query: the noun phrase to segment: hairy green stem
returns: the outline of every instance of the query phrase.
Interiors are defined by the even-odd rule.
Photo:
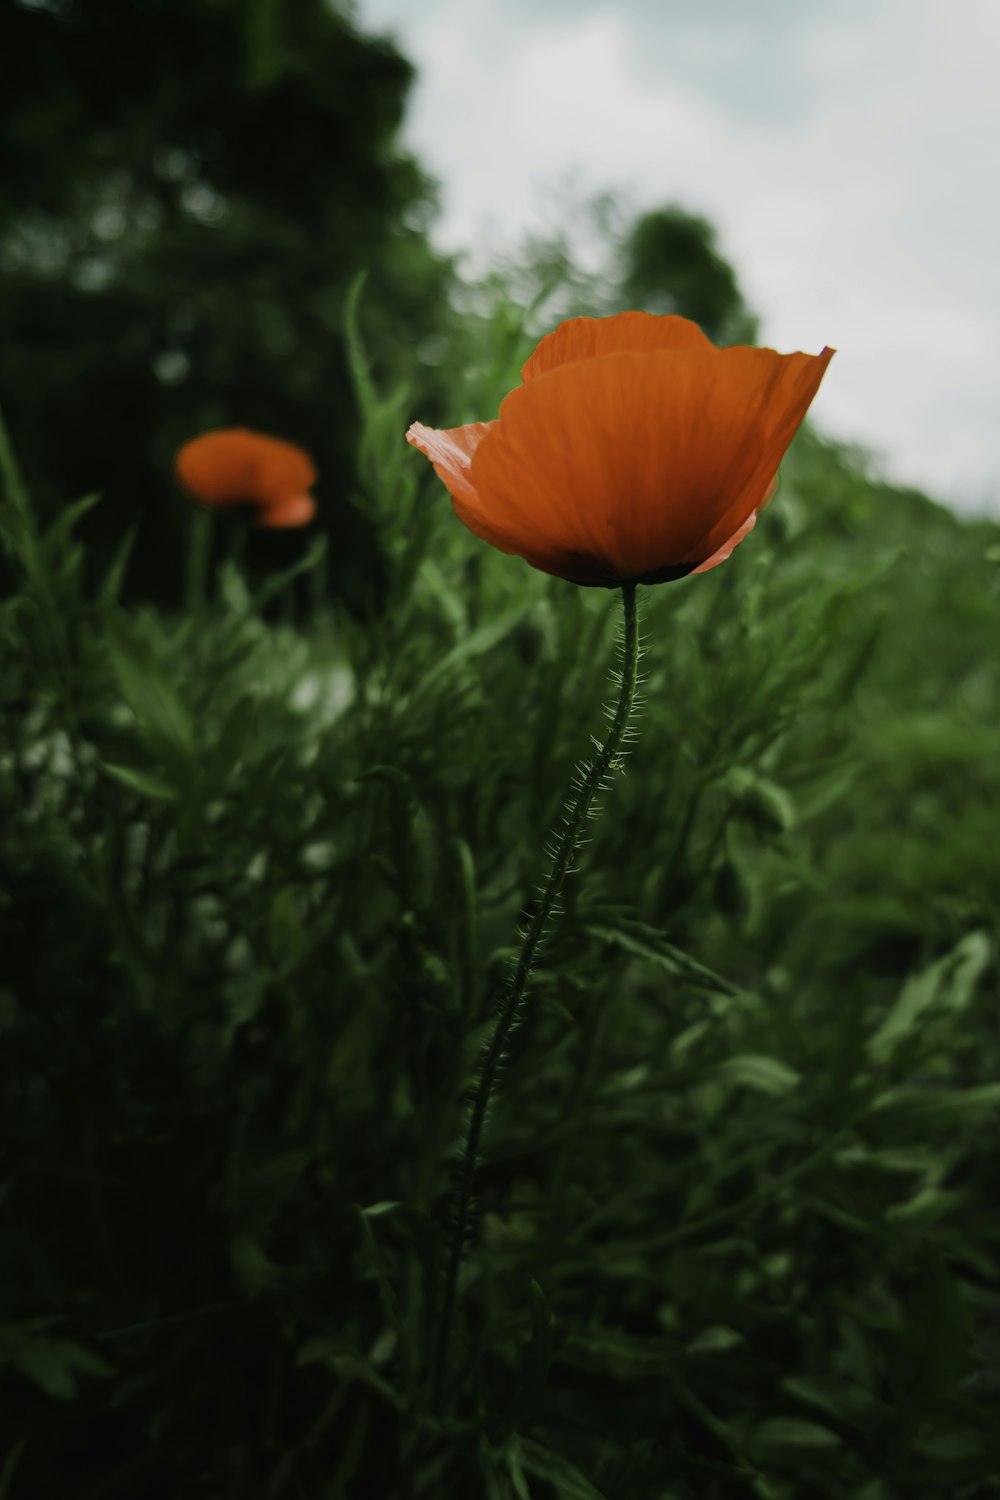
[[[624,611],[622,661],[618,699],[609,731],[591,764],[582,767],[573,797],[568,803],[561,828],[553,835],[552,861],[547,878],[526,929],[511,984],[501,1006],[482,1061],[473,1098],[460,1170],[455,1222],[449,1250],[434,1366],[433,1407],[440,1411],[447,1377],[451,1332],[459,1274],[467,1233],[481,1137],[505,1048],[519,1019],[528,979],[539,944],[565,880],[597,792],[605,786],[605,777],[620,766],[620,756],[636,697],[639,652],[636,584],[622,585]]]

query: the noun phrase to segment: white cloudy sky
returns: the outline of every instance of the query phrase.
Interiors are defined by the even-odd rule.
[[[508,243],[551,218],[551,191],[573,174],[580,189],[624,188],[638,209],[675,201],[710,218],[762,324],[762,339],[780,349],[839,349],[812,412],[821,430],[871,448],[890,477],[924,487],[970,512],[1000,509],[1000,17],[999,0],[357,0],[363,30],[393,34],[419,70],[404,140],[441,183],[443,210],[435,238],[450,250]]]

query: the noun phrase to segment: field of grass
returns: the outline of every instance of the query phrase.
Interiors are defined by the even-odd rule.
[[[860,456],[800,432],[756,533],[714,572],[639,591],[644,705],[625,769],[605,795],[536,968],[488,1121],[447,1351],[441,1356],[441,1310],[468,1093],[576,764],[602,727],[621,605],[612,591],[577,588],[491,550],[462,528],[427,464],[404,444],[410,397],[373,390],[358,352],[360,507],[375,526],[385,561],[384,586],[349,609],[326,585],[329,558],[315,547],[285,576],[260,576],[230,557],[207,568],[207,517],[193,509],[184,610],[119,603],[129,538],[110,572],[95,578],[74,538],[78,507],[42,529],[8,452],[0,529],[16,588],[0,602],[0,1072],[5,1136],[0,1247],[0,1500],[814,1500],[983,1500],[1000,1493],[1000,1139],[1000,530],[876,481]],[[492,416],[518,352],[487,349],[450,417]]]

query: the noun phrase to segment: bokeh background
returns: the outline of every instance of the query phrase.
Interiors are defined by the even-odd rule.
[[[991,1500],[1000,1490],[1000,1026],[1000,605],[992,175],[996,10],[985,4],[597,4],[287,0],[0,0],[0,400],[8,433],[0,457],[0,1500]],[[626,307],[689,315],[715,339],[840,350],[754,533],[722,568],[640,593],[646,651],[640,732],[565,894],[489,1119],[442,1398],[432,1389],[467,1090],[578,759],[602,724],[618,601],[501,556],[461,528],[429,466],[402,439],[411,418],[448,425],[492,417],[537,337],[564,316]],[[308,447],[319,468],[316,522],[280,535],[195,508],[170,477],[175,446],[207,427],[253,425]]]

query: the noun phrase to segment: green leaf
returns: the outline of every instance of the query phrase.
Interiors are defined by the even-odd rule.
[[[368,418],[377,407],[378,399],[360,332],[359,321],[359,311],[361,296],[369,273],[367,269],[362,269],[352,279],[345,298],[344,309],[344,334],[349,367],[355,391],[363,415]]]
[[[655,965],[664,971],[692,986],[711,992],[731,996],[739,993],[737,986],[711,970],[671,943],[656,929],[636,921],[625,919],[612,922],[601,920],[584,923],[584,931],[596,938]]]
[[[927,1186],[903,1203],[889,1206],[885,1212],[885,1222],[902,1224],[913,1230],[924,1230],[929,1229],[951,1214],[955,1208],[968,1201],[968,1195],[965,1191],[950,1190],[932,1186]]]
[[[802,1375],[786,1377],[781,1382],[781,1389],[812,1406],[849,1425],[866,1431],[891,1418],[890,1408],[869,1391],[855,1382],[833,1375]]]
[[[107,1378],[113,1371],[104,1359],[72,1340],[45,1335],[25,1334],[11,1329],[3,1339],[2,1352],[11,1365],[30,1379],[47,1394],[59,1400],[70,1400],[77,1394],[77,1375]]]
[[[475,860],[467,841],[460,837],[454,837],[450,845],[456,867],[458,894],[456,917],[457,964],[461,982],[463,1002],[467,1007],[471,1002],[475,984],[475,961],[477,929],[477,892]]]
[[[914,1445],[917,1451],[939,1462],[957,1464],[980,1457],[985,1452],[985,1444],[983,1436],[971,1428],[964,1427],[918,1438]]]
[[[706,1019],[695,1023],[678,1034],[670,1043],[669,1050],[672,1057],[676,1059],[682,1059],[690,1051],[707,1035],[711,1032],[712,1023]]]
[[[905,1120],[909,1126],[917,1129],[934,1128],[949,1124],[977,1124],[1000,1108],[1000,1082],[962,1089],[904,1086],[886,1091],[873,1102],[872,1109],[873,1114],[891,1114]]]
[[[312,542],[303,556],[287,568],[273,575],[257,592],[255,602],[259,608],[281,595],[296,578],[315,569],[324,557],[327,549],[327,536],[321,533]]]
[[[570,1333],[560,1349],[560,1358],[578,1368],[610,1373],[613,1377],[626,1380],[664,1373],[677,1367],[681,1359],[681,1347],[666,1337],[644,1339],[601,1329]]]
[[[880,1225],[872,1220],[849,1211],[839,1204],[831,1201],[818,1194],[803,1193],[800,1198],[800,1207],[815,1213],[846,1230],[866,1238],[880,1236]]]
[[[145,797],[162,801],[175,801],[179,794],[177,788],[171,785],[161,777],[152,772],[102,761],[101,766],[102,770],[114,779]]]
[[[399,796],[408,798],[412,795],[413,787],[411,778],[405,773],[394,766],[378,764],[359,774],[354,778],[355,782],[360,783],[371,780],[382,780],[396,792]]]
[[[969,1005],[979,980],[990,961],[992,950],[986,931],[976,930],[965,935],[949,954],[933,963],[920,974],[908,980],[898,998],[868,1043],[869,1055],[877,1062],[885,1062],[900,1043],[911,1034],[925,1013],[936,1007],[953,1015],[960,1015]]]
[[[725,1059],[714,1071],[713,1076],[730,1085],[741,1086],[772,1096],[779,1096],[788,1092],[801,1082],[801,1074],[776,1058],[757,1054],[742,1054]]]
[[[194,755],[196,735],[194,722],[187,706],[156,664],[142,659],[134,643],[126,639],[120,630],[108,630],[108,647],[123,698],[134,714],[141,731],[158,746],[186,759]]]
[[[841,1438],[830,1429],[815,1423],[794,1418],[778,1416],[764,1421],[753,1432],[751,1441],[754,1450],[770,1452],[790,1449],[819,1451],[835,1449],[843,1444]]]
[[[922,1146],[876,1149],[863,1144],[856,1144],[836,1153],[833,1159],[839,1167],[868,1167],[896,1174],[925,1176],[939,1167],[941,1159],[937,1153]]]
[[[295,1364],[300,1368],[319,1361],[348,1380],[355,1380],[367,1385],[395,1407],[401,1406],[401,1397],[391,1384],[380,1375],[371,1362],[344,1341],[325,1335],[318,1335],[307,1340],[300,1349]]]
[[[513,1492],[517,1500],[533,1500],[524,1470],[523,1443],[518,1434],[514,1433],[508,1439],[504,1448],[504,1457]]]
[[[728,771],[725,782],[739,814],[764,833],[783,833],[793,828],[797,822],[797,812],[791,797],[784,789],[750,768],[735,766]]]
[[[490,1466],[488,1459],[484,1458],[481,1475],[485,1489],[485,1500],[525,1500],[523,1496],[516,1493],[512,1487],[510,1477],[506,1471],[502,1471]],[[527,1500],[533,1500],[529,1493]]]
[[[23,1434],[8,1451],[0,1471],[0,1500],[7,1500],[14,1475],[27,1442],[27,1434]]]
[[[299,907],[298,897],[294,889],[286,887],[277,892],[271,900],[267,921],[267,942],[271,957],[277,963],[286,962],[300,952],[306,940],[306,933]]]
[[[247,1233],[236,1233],[230,1243],[230,1262],[237,1280],[243,1290],[252,1297],[278,1285],[282,1278],[281,1268],[274,1264],[256,1241]]]
[[[226,560],[219,569],[218,577],[221,596],[231,613],[241,618],[249,614],[252,608],[252,599],[243,577],[237,565],[231,560]]]
[[[519,1440],[524,1470],[552,1486],[559,1500],[607,1500],[606,1496],[596,1489],[577,1468],[566,1459],[541,1444],[522,1436]]]
[[[357,1215],[363,1243],[356,1262],[360,1279],[374,1279],[378,1287],[383,1310],[397,1337],[401,1337],[403,1332],[398,1299],[384,1267],[383,1260],[370,1220],[397,1205],[376,1205],[367,1211],[357,1207]]]
[[[694,1355],[706,1355],[728,1353],[746,1343],[746,1337],[737,1330],[725,1325],[716,1324],[708,1326],[699,1332],[687,1345],[687,1353]]]
[[[118,601],[138,530],[138,522],[127,530],[118,548],[98,593],[98,603],[105,608],[113,607]]]
[[[416,685],[412,696],[415,701],[425,696],[442,681],[446,681],[463,664],[488,652],[515,629],[524,617],[526,606],[522,600],[512,607],[500,613],[467,635],[442,657],[438,659]]]
[[[47,550],[58,551],[64,547],[80,520],[98,504],[101,498],[100,493],[91,493],[72,503],[61,512],[46,534],[44,540],[44,544]]]

